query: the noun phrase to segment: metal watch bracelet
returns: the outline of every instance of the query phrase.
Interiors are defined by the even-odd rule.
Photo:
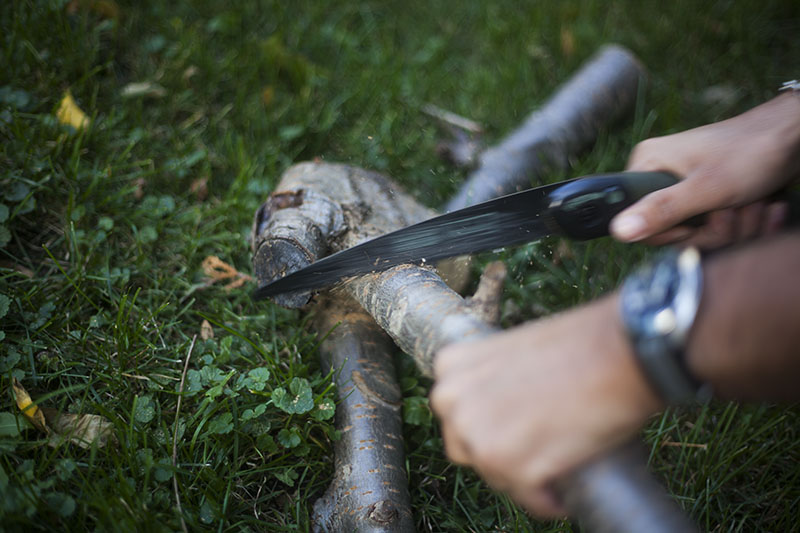
[[[779,87],[778,91],[790,91],[796,94],[800,94],[800,80],[793,79],[785,82]]]

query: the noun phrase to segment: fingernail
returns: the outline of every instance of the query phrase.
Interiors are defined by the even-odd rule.
[[[642,237],[646,227],[646,223],[644,219],[641,215],[633,214],[618,216],[618,217],[612,220],[610,229],[612,234],[618,238],[625,241],[636,240]]]

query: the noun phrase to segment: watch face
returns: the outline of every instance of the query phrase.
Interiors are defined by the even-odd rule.
[[[644,336],[655,335],[662,335],[674,329],[675,325],[674,314],[670,308],[679,288],[680,278],[675,267],[675,263],[671,261],[661,261],[654,265],[641,270],[627,280],[624,287],[622,301],[624,317],[628,328]]]
[[[637,359],[656,390],[669,402],[679,403],[696,396],[699,384],[689,373],[684,360],[686,341],[699,305],[702,288],[702,271],[699,253],[692,247],[679,251],[669,250],[656,262],[637,271],[626,279],[621,292],[620,302],[623,321],[628,331]]]
[[[670,336],[674,342],[681,343],[692,324],[697,307],[701,289],[700,256],[696,250],[689,248],[679,252],[666,253],[663,259],[638,271],[628,278],[623,286],[621,302],[623,319],[628,330],[638,337]]]

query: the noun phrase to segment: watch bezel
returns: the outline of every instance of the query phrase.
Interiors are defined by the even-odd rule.
[[[668,250],[657,261],[638,270],[626,279],[622,289],[620,302],[622,321],[627,331],[637,358],[648,380],[668,403],[676,404],[707,396],[703,392],[706,388],[691,375],[685,361],[686,344],[699,308],[703,285],[701,256],[697,248],[689,247],[682,250]]]

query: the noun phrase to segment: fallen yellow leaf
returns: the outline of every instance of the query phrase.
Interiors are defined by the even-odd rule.
[[[15,399],[18,407],[29,421],[38,429],[46,433],[50,433],[46,423],[44,416],[41,410],[33,402],[29,394],[15,377],[12,383]]]
[[[77,129],[81,129],[89,125],[89,118],[77,105],[69,90],[67,90],[64,95],[61,101],[56,115],[58,120],[63,124],[69,125]]]

